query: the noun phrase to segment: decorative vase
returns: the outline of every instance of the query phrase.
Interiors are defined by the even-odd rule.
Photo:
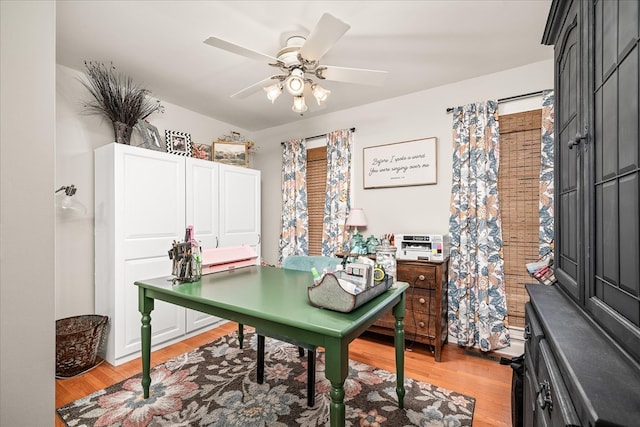
[[[118,143],[129,145],[132,133],[133,128],[125,123],[117,121],[113,123],[115,138],[115,142]]]

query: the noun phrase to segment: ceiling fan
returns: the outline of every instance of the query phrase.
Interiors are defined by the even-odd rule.
[[[297,113],[301,114],[308,110],[304,97],[305,91],[312,94],[319,105],[323,105],[331,92],[323,87],[314,80],[324,80],[380,86],[384,83],[387,73],[383,71],[341,67],[328,65],[321,65],[320,60],[349,29],[349,25],[325,12],[307,37],[295,35],[288,38],[285,46],[278,51],[275,57],[262,53],[216,37],[208,37],[203,43],[255,60],[266,61],[269,65],[279,69],[280,73],[271,76],[235,93],[230,97],[243,98],[263,88],[272,104],[280,96],[284,88],[294,99],[292,110]],[[275,80],[273,84],[268,84]]]

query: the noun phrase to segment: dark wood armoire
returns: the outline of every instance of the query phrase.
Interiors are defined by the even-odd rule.
[[[555,46],[555,272],[558,283],[552,286],[526,285],[531,300],[526,306],[524,411],[525,425],[546,426],[574,425],[597,426],[631,426],[640,423],[640,154],[639,146],[640,60],[640,2],[636,0],[553,0],[543,37],[543,43]]]

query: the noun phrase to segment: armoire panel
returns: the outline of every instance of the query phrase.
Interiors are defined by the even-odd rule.
[[[596,238],[596,247],[595,251],[596,263],[596,274],[613,283],[618,283],[618,267],[619,263],[618,242],[619,237],[618,208],[618,187],[616,181],[610,181],[596,188],[596,216],[595,220]]]
[[[626,319],[631,323],[637,326],[640,325],[640,317],[639,304],[638,299],[630,298],[628,294],[615,285],[604,282],[603,285],[603,294],[602,301],[610,308]]]
[[[122,333],[121,352],[116,354],[116,358],[141,350],[141,314],[138,310],[138,287],[134,285],[134,281],[157,277],[169,276],[171,272],[171,261],[166,257],[159,257],[136,260],[126,260],[124,264],[123,279],[121,306],[122,311],[116,314],[116,321],[123,322],[118,328],[118,333]],[[185,333],[185,308],[161,301],[156,301],[152,315],[153,319],[152,342],[156,345],[173,338],[179,337]]]
[[[603,72],[605,76],[609,73],[616,64],[618,50],[617,45],[618,36],[617,32],[618,12],[618,2],[604,1],[597,1],[597,7],[602,7],[602,60]]]
[[[640,234],[640,213],[639,198],[627,197],[620,198],[620,213],[619,217],[620,231],[619,242],[620,246],[619,250],[620,256],[620,284],[621,288],[635,296],[636,298],[640,297],[640,239],[637,238]],[[620,194],[640,194],[640,171],[630,175],[622,177],[619,182]]]
[[[638,157],[639,135],[638,131],[639,123],[639,114],[638,103],[639,105],[638,78],[639,74],[638,67],[638,54],[640,50],[637,46],[634,49],[623,61],[620,65],[618,75],[619,80],[618,95],[618,103],[625,108],[619,108],[618,121],[619,149],[619,173],[625,173],[638,168]]]
[[[619,5],[618,51],[619,56],[623,55],[635,44],[637,45],[639,34],[638,22],[639,16],[640,2],[636,1],[622,1]]]
[[[602,178],[607,179],[616,176],[618,168],[617,162],[618,158],[618,140],[617,136],[618,124],[617,116],[618,106],[618,97],[617,76],[614,74],[607,79],[602,88],[602,138],[595,143],[603,148],[597,151],[602,155]]]

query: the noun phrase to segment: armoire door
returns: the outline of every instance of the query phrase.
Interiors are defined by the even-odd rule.
[[[95,313],[109,315],[111,324],[106,349],[106,359],[112,364],[116,364],[139,352],[141,316],[138,309],[138,293],[134,281],[153,277],[170,276],[171,264],[167,254],[173,241],[183,239],[185,223],[185,175],[184,158],[121,144],[110,144],[96,149],[95,165]],[[185,330],[184,309],[168,303],[158,302],[153,312],[154,322],[153,339],[154,345],[183,335]]]
[[[640,339],[638,333],[640,326],[640,144],[639,130],[640,76],[639,70],[640,56],[640,3],[636,1],[593,1],[593,33],[591,41],[595,51],[593,87],[594,117],[593,144],[590,151],[593,168],[593,177],[588,184],[589,193],[593,195],[591,228],[593,244],[588,245],[593,265],[586,303],[587,308],[609,332],[615,334],[636,359],[640,361]]]
[[[556,277],[563,288],[577,300],[582,298],[581,284],[584,279],[583,231],[584,217],[583,201],[581,192],[583,169],[583,150],[585,145],[580,137],[584,131],[583,107],[581,103],[582,78],[581,25],[578,16],[579,11],[578,2],[573,0],[559,36],[560,41],[556,46],[555,53],[557,104],[555,110],[555,118],[556,134],[559,139],[556,143],[555,180],[556,199],[555,214],[556,228],[560,232],[556,233],[554,265]]]
[[[219,196],[220,204],[220,246],[251,245],[255,250],[260,256],[260,214],[261,210],[260,183],[260,171],[246,168],[241,168],[220,164],[220,192]]]
[[[138,280],[154,277],[169,276],[171,272],[171,261],[167,254],[173,241],[183,239],[185,225],[185,174],[184,159],[162,153],[149,152],[131,147],[116,147],[123,150],[122,159],[122,171],[113,178],[116,185],[116,222],[122,224],[121,242],[124,258],[122,277],[122,316],[115,316],[126,323],[120,331],[124,331],[122,352],[126,355],[140,350],[140,314],[138,310],[137,288],[133,283]],[[157,344],[180,336],[185,333],[185,318],[184,309],[171,304],[158,301],[155,305],[153,313],[154,327],[152,334],[153,343]]]
[[[194,227],[195,238],[199,241],[202,249],[215,248],[219,246],[219,163],[191,158],[186,158],[186,224]],[[193,310],[186,309],[186,332],[188,333],[220,321],[221,319],[215,316]]]
[[[204,250],[219,247],[219,194],[218,190],[219,182],[219,163],[191,158],[186,158],[186,224],[194,226],[195,237],[200,243]]]

